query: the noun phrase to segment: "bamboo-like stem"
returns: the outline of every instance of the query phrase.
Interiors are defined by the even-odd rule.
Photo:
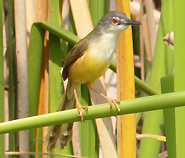
[[[7,49],[7,50],[9,53],[8,62],[9,60],[9,75],[8,79],[9,83],[8,96],[8,106],[9,112],[8,110],[9,115],[8,117],[10,121],[11,120],[15,119],[15,105],[18,105],[14,102],[16,102],[15,95],[17,95],[15,92],[16,77],[15,74],[16,68],[14,67],[15,53],[15,43],[11,44],[10,45]],[[14,38],[14,1],[10,0],[9,1],[9,12],[8,23],[9,27],[7,31],[7,43],[12,43]],[[15,150],[16,148],[16,134],[14,133],[10,133],[9,136],[9,150]]]
[[[16,42],[16,46],[17,66],[17,71],[18,77],[17,75],[18,81],[17,80],[18,85],[18,114],[19,118],[20,118],[28,117],[28,81],[27,54],[26,32],[26,18],[25,1],[19,0],[14,0],[15,8],[15,24]],[[29,151],[29,131],[21,131],[19,134],[19,151],[21,152],[25,152]],[[28,157],[30,156],[26,156],[24,158]]]
[[[121,111],[118,114],[116,107],[110,107],[109,103],[92,106],[89,107],[88,111],[84,110],[83,109],[83,113],[84,121],[92,119],[112,116],[119,115],[134,113],[142,112],[146,111],[150,111],[169,108],[173,107],[177,107],[184,106],[185,98],[185,91],[180,91],[182,92],[176,92],[170,93],[151,96],[133,99],[121,101],[119,105]],[[67,123],[72,122],[79,121],[81,120],[79,116],[77,116],[79,110],[75,109],[71,109],[73,110],[68,110],[41,115],[35,116],[30,117],[16,120],[0,123],[0,134],[8,133],[11,132],[15,132],[28,129],[41,127],[46,126],[57,124]]]
[[[117,87],[118,99],[122,100],[131,99],[135,97],[134,75],[133,51],[131,26],[127,30],[123,31],[123,32],[120,36],[118,43],[117,56]],[[118,158],[126,158],[124,157],[135,158],[136,156],[136,118],[135,114],[128,114],[130,115],[119,116],[117,119],[117,146]],[[129,1],[127,0],[116,0],[116,10],[123,12],[125,12],[130,18],[130,8]]]
[[[4,64],[3,59],[4,61],[3,50],[3,0],[1,0],[0,3],[0,46],[1,44],[0,53],[0,84],[1,82],[0,87],[0,110],[1,108],[0,115],[0,122],[4,122]],[[4,135],[1,135],[0,138],[1,143],[0,144],[0,157],[4,158],[5,156],[5,142],[4,144],[5,139]]]
[[[184,82],[185,78],[185,70],[184,72],[185,66],[185,56],[184,52],[185,48],[184,41],[185,32],[181,30],[183,30],[185,23],[185,19],[183,18],[182,17],[184,12],[184,8],[185,2],[183,1],[178,1],[173,0],[172,2],[173,6],[174,19],[173,21],[175,25],[174,26],[174,71],[175,69],[174,78],[174,90],[177,91],[181,91],[185,90],[185,86]],[[183,122],[185,121],[184,112],[185,114],[185,107],[181,107],[183,108],[175,108],[174,120],[175,122],[175,132],[176,146],[173,147],[176,148],[176,157],[178,158],[182,155],[185,155],[185,149],[184,151],[185,145],[185,136],[184,134],[185,126]],[[169,157],[170,158],[173,156]]]

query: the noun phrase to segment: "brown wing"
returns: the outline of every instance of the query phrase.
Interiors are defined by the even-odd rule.
[[[70,51],[67,56],[65,62],[64,60],[63,69],[62,75],[64,81],[65,80],[68,78],[68,71],[69,69],[77,60],[79,58],[84,54],[88,47],[89,39],[88,41],[86,37],[85,39],[80,40]]]

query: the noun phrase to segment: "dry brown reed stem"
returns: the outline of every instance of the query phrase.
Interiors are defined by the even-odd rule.
[[[28,71],[27,64],[27,51],[26,32],[26,12],[25,1],[19,0],[14,0],[15,14],[15,31],[16,45],[16,49],[17,69],[17,77],[18,97],[17,101],[18,107],[18,117],[20,118],[24,118],[29,116],[28,109]],[[29,150],[29,131],[27,130],[25,131],[20,131],[19,134],[19,151],[22,152],[28,152]],[[25,156],[19,156],[22,158],[29,158],[28,154],[27,156],[23,155]]]

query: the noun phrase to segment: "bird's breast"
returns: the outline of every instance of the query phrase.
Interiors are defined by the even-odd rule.
[[[83,83],[92,82],[99,78],[99,77],[103,75],[108,68],[112,59],[113,54],[115,50],[116,45],[115,41],[107,42],[107,39],[102,39],[104,40],[99,40],[102,42],[94,42],[90,45],[86,51],[83,56],[82,56],[71,66],[69,70],[68,77],[71,83]]]

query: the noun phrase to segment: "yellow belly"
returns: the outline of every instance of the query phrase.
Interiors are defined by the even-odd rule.
[[[104,74],[108,67],[109,67],[111,59],[112,59],[112,54],[108,57],[104,55],[99,55],[96,53],[90,53],[86,51],[84,55],[77,60],[71,67],[69,70],[68,77],[71,83],[74,83],[81,84],[89,82],[93,82],[97,79]]]

